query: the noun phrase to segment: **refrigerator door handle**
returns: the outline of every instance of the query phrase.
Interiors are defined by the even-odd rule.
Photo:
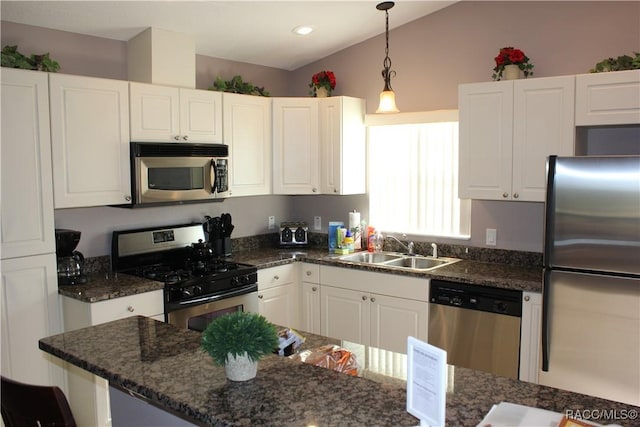
[[[554,262],[553,261],[553,247],[555,243],[553,239],[555,226],[554,221],[555,208],[554,195],[554,183],[556,171],[556,162],[557,156],[553,155],[548,157],[547,166],[547,179],[546,196],[545,219],[545,234],[544,239],[545,243],[544,252],[544,266],[550,268]]]
[[[550,331],[549,318],[550,280],[551,270],[545,268],[543,278],[542,307],[542,360],[542,371],[549,372],[549,367],[550,344],[549,329]]]

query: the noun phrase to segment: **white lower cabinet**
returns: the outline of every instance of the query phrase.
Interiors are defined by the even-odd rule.
[[[56,385],[65,390],[63,364],[59,359],[45,353],[38,348],[38,340],[62,332],[57,285],[57,271],[55,253],[18,258],[4,259],[0,262],[1,276],[0,300],[2,317],[1,324],[1,371],[3,375],[21,382],[44,385]]]
[[[332,267],[320,266],[320,306],[321,334],[330,337],[358,343],[401,353],[406,353],[408,335],[427,342],[428,329],[428,299],[429,279],[418,278]]]
[[[520,355],[519,380],[538,383],[538,374],[540,365],[541,349],[542,309],[542,294],[539,293],[523,291],[521,330]]]
[[[259,313],[273,323],[277,325],[288,327],[299,328],[299,298],[298,294],[299,272],[299,263],[294,263],[258,270],[258,305]]]
[[[63,307],[65,331],[82,328],[135,315],[140,315],[154,318],[159,321],[164,321],[163,290],[155,291],[93,303],[89,303],[63,296]],[[79,427],[90,426],[111,426],[111,418],[108,383],[107,381],[73,365],[67,364],[68,384],[68,398],[74,416]]]
[[[300,290],[301,294],[300,315],[300,326],[302,330],[316,334],[321,334],[320,299],[320,290],[319,265],[308,263],[301,263],[301,285]]]

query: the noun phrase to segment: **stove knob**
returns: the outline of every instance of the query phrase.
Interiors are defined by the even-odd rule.
[[[245,284],[249,284],[251,279],[249,275],[245,275],[241,277],[241,283],[247,285]]]
[[[195,285],[193,289],[193,294],[195,295],[199,295],[203,293],[203,289],[201,285]]]
[[[186,298],[186,297],[190,297],[193,296],[193,288],[184,288],[180,291],[182,292],[182,296]]]
[[[238,285],[240,281],[238,277],[232,277],[230,281],[233,286],[237,286]]]

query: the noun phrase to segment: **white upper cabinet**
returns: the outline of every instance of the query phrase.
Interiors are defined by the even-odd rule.
[[[364,122],[365,102],[360,99],[340,96],[325,98],[273,98],[273,132],[274,136],[273,183],[273,194],[362,194],[366,192],[365,157],[365,143],[366,139]]]
[[[170,87],[141,83],[130,82],[131,141],[138,141],[208,143],[222,143],[222,92],[213,91]]]
[[[49,74],[50,89],[51,137],[52,147],[55,208],[67,208],[131,203],[131,192],[129,146],[129,109],[128,82],[124,81],[58,74]]]
[[[229,145],[229,155],[231,164],[230,189],[232,196],[242,196],[265,195],[271,193],[272,171],[272,98],[239,94],[223,93],[223,116],[224,144]]]
[[[273,194],[319,194],[319,158],[318,103],[316,98],[273,98]]]
[[[546,184],[546,160],[549,155],[573,156],[574,136],[574,76],[466,84],[459,86],[460,132],[460,179],[459,194],[460,198],[499,200],[544,201]]]
[[[366,136],[364,123],[365,101],[357,98],[341,96],[318,99],[320,109],[319,113],[321,162],[320,174],[321,178],[321,194],[364,194],[366,190],[365,147]]]
[[[576,75],[576,126],[603,125],[640,124],[640,70],[623,71]]]
[[[1,103],[1,133],[0,146],[2,194],[0,240],[2,259],[55,252],[53,195],[51,161],[48,80],[47,73],[3,68],[1,75],[2,90]]]

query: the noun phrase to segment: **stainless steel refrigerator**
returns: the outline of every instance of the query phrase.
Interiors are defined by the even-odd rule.
[[[574,157],[561,157],[551,156],[548,161],[548,177],[545,224],[544,273],[542,324],[542,369],[539,375],[539,383],[546,385],[636,405],[640,405],[640,156]]]

